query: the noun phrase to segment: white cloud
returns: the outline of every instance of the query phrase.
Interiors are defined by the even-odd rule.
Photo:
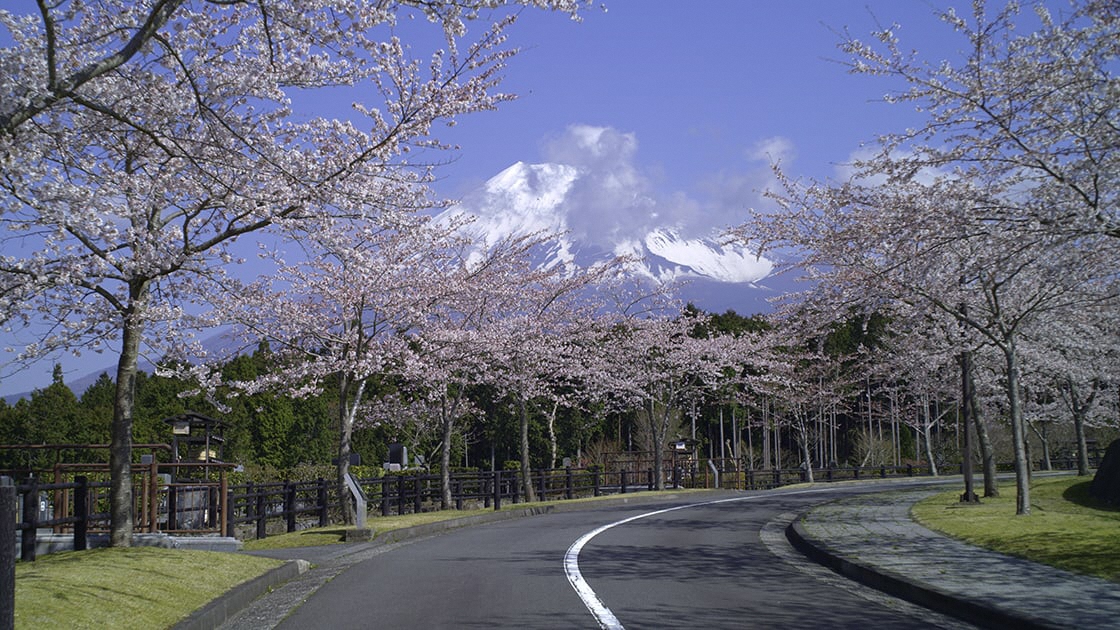
[[[746,221],[749,209],[770,204],[759,192],[774,184],[768,163],[771,158],[793,159],[794,147],[788,139],[775,137],[758,142],[744,153],[754,160],[764,160],[765,164],[728,165],[696,184],[695,191],[660,191],[655,184],[657,177],[637,161],[639,145],[636,135],[612,128],[575,124],[545,143],[544,158],[549,162],[568,165],[579,169],[581,176],[567,193],[561,210],[567,217],[567,226],[577,240],[610,248],[623,239],[637,237],[659,227],[670,227],[683,236],[689,238],[709,236]]]
[[[789,139],[779,136],[774,136],[755,143],[747,153],[748,158],[755,161],[763,161],[769,164],[780,163],[787,165],[793,162],[796,156],[794,145]]]

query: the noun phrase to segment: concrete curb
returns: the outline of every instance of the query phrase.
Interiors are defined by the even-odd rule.
[[[874,567],[851,558],[844,557],[826,544],[809,536],[800,523],[807,513],[802,513],[786,527],[786,537],[794,547],[811,559],[846,577],[893,596],[982,627],[995,629],[1014,628],[1028,630],[1051,630],[1064,627],[1033,616],[1010,610],[999,608],[959,593],[954,593],[885,569]]]
[[[258,597],[268,592],[277,586],[295,578],[309,569],[309,563],[303,560],[290,560],[258,577],[241,584],[192,613],[185,619],[172,626],[172,630],[210,630],[219,626]]]

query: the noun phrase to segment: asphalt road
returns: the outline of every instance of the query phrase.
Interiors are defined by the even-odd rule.
[[[924,610],[900,604],[809,564],[786,547],[775,522],[849,490],[828,488],[824,490],[734,494],[537,516],[471,527],[413,542],[352,566],[321,587],[278,626],[287,629],[328,628],[723,628],[905,628],[960,627]]]

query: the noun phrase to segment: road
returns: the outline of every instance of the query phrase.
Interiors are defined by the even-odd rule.
[[[721,494],[674,501],[550,514],[477,526],[414,542],[355,564],[326,583],[279,625],[284,629],[331,628],[798,628],[904,628],[961,627],[954,622],[859,587],[807,561],[791,550],[780,533],[782,519],[851,489],[829,489]]]

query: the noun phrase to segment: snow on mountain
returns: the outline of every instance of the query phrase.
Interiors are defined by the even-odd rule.
[[[710,239],[682,238],[672,229],[660,228],[650,231],[646,236],[644,242],[647,251],[653,256],[677,265],[684,277],[694,276],[726,283],[754,283],[769,275],[773,264],[738,246],[722,246]]]
[[[716,283],[730,290],[736,284],[752,288],[771,273],[772,263],[739,245],[722,245],[717,241],[719,226],[658,225],[655,201],[641,194],[610,189],[611,182],[577,167],[556,163],[532,164],[517,162],[488,181],[479,189],[467,195],[460,203],[445,211],[444,215],[467,214],[475,219],[466,229],[485,248],[510,235],[543,232],[556,234],[547,265],[574,262],[583,264],[614,255],[628,255],[642,260],[633,271],[637,274],[660,282],[699,281],[706,285]],[[682,236],[685,226],[690,233],[709,235],[688,237]]]

